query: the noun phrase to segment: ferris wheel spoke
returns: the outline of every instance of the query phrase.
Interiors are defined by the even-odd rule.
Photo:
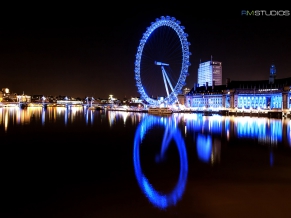
[[[163,66],[162,68],[163,74],[164,74],[167,81],[170,87],[172,92],[174,91],[174,89],[169,78],[167,73],[164,68]]]
[[[162,72],[163,78],[164,83],[167,94],[168,97],[169,95],[169,94],[167,82],[165,76],[166,78],[165,73],[163,66],[160,68],[162,68]]]

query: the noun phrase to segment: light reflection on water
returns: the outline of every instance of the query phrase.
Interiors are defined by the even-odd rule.
[[[175,120],[170,117],[160,117],[149,115],[142,120],[137,129],[135,135],[134,141],[133,156],[134,166],[136,178],[141,189],[150,202],[159,208],[164,209],[170,206],[176,205],[177,202],[181,199],[185,189],[187,179],[188,169],[188,164],[186,148],[184,140],[182,135],[180,131],[175,124]],[[140,147],[142,146],[145,135],[153,128],[157,126],[160,126],[164,128],[164,131],[161,144],[161,149],[157,159],[158,162],[164,159],[165,154],[167,150],[171,140],[174,140],[178,149],[180,160],[180,169],[178,181],[172,191],[168,193],[163,193],[156,190],[143,172],[140,161]]]
[[[108,111],[108,120],[110,127],[113,127],[115,123],[120,121],[123,122],[124,126],[125,126],[127,122],[129,122],[133,125],[135,125],[141,122],[142,118],[146,116],[148,114],[142,113],[138,113],[122,111]]]
[[[259,144],[266,144],[275,146],[279,143],[282,143],[291,147],[291,123],[290,119],[276,119],[252,117],[234,117],[214,115],[212,116],[202,116],[202,114],[190,113],[176,113],[164,119],[171,118],[173,128],[180,128],[185,137],[192,132],[201,134],[196,141],[205,141],[207,145],[210,142],[209,135],[214,136],[225,137],[228,141],[231,138],[256,139]],[[135,126],[149,115],[145,113],[139,113],[120,111],[99,111],[91,110],[81,107],[73,107],[69,108],[63,107],[53,107],[45,109],[41,107],[29,107],[25,109],[21,109],[17,107],[12,107],[10,108],[0,108],[0,125],[4,127],[5,133],[12,125],[28,125],[33,121],[39,122],[44,126],[48,123],[62,123],[66,125],[70,124],[70,125],[74,124],[76,120],[83,120],[88,125],[92,125],[99,120],[104,120],[107,116],[107,121],[110,127],[112,127],[117,123],[122,122],[124,126],[131,125]]]
[[[253,139],[257,139],[258,143],[263,144],[276,145],[283,142],[283,135],[286,137],[284,141],[288,141],[290,147],[290,124],[291,124],[289,119],[276,119],[252,117],[231,117],[215,115],[211,116],[203,116],[200,114],[185,114],[182,119],[186,123],[185,128],[189,131],[199,132],[203,134],[220,135],[227,138],[228,140],[232,137],[236,138]],[[226,135],[221,135],[224,133]]]
[[[164,209],[168,207],[176,205],[182,198],[186,189],[189,167],[190,169],[187,149],[194,145],[198,160],[211,166],[220,163],[223,144],[234,139],[251,139],[255,141],[257,145],[269,146],[269,163],[270,167],[274,166],[275,161],[274,149],[278,146],[283,146],[291,148],[291,124],[290,119],[272,119],[268,118],[221,116],[217,115],[209,116],[193,113],[175,113],[169,116],[156,116],[145,113],[139,113],[120,111],[103,111],[91,110],[81,107],[72,108],[60,107],[54,107],[45,109],[40,107],[21,109],[17,108],[0,108],[0,133],[7,133],[16,126],[28,126],[33,123],[37,123],[44,127],[49,124],[57,125],[62,124],[66,128],[69,126],[73,126],[77,123],[83,123],[90,128],[94,128],[94,125],[107,125],[112,129],[122,123],[122,128],[135,127],[135,132],[133,142],[132,155],[134,172],[137,183],[140,189],[145,196],[154,206]],[[145,138],[149,136],[155,138],[156,128],[162,129],[161,142],[157,145],[159,149],[155,164],[157,165],[165,159],[166,154],[169,149],[169,144],[173,141],[177,149],[179,160],[179,170],[178,177],[175,181],[175,186],[168,192],[159,191],[155,185],[145,172],[141,160],[143,153],[142,146],[148,146],[148,144],[144,144]]]
[[[85,110],[81,107],[50,107],[46,108],[40,107],[30,107],[23,109],[16,107],[4,107],[0,109],[0,125],[5,125],[5,131],[7,131],[9,125],[29,125],[32,121],[36,121],[36,122],[40,121],[43,126],[44,126],[46,122],[51,123],[56,123],[58,119],[63,122],[66,126],[69,122],[74,124],[76,117],[77,117],[84,113],[86,123],[94,123],[94,111]]]
[[[272,147],[282,142],[283,129],[290,129],[282,126],[286,125],[290,126],[290,122],[285,120],[262,118],[240,117],[225,117],[216,115],[212,116],[203,116],[200,114],[174,114],[169,117],[164,117],[149,115],[144,118],[139,125],[135,133],[133,157],[136,178],[142,191],[152,204],[159,208],[164,209],[167,207],[175,205],[182,197],[186,185],[186,181],[188,170],[187,156],[184,141],[185,137],[192,134],[195,136],[193,139],[196,145],[197,156],[201,162],[213,164],[220,163],[221,155],[222,138],[229,140],[232,138],[243,139],[256,139],[259,144],[267,145]],[[154,130],[156,126],[164,126],[164,136],[161,142],[161,156],[166,152],[169,141],[174,137],[180,156],[180,169],[179,180],[177,184],[170,193],[163,193],[156,191],[154,187],[143,173],[139,158],[140,154],[140,148],[143,143],[145,135],[150,134],[150,130]],[[269,164],[272,167],[274,163],[274,157],[272,149],[270,149]],[[286,135],[290,138],[290,132],[287,130]],[[182,136],[183,130],[185,136]]]

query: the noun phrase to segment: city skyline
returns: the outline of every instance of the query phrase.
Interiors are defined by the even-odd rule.
[[[119,99],[139,96],[134,77],[134,65],[136,52],[142,35],[154,20],[163,16],[175,17],[185,28],[190,44],[190,60],[189,75],[186,79],[186,87],[191,89],[197,81],[199,63],[212,60],[222,62],[222,83],[225,84],[226,77],[232,80],[268,80],[270,66],[274,63],[277,70],[277,78],[291,77],[288,60],[291,55],[291,23],[291,16],[259,16],[251,15],[247,16],[241,12],[251,8],[237,8],[232,10],[208,8],[207,13],[199,9],[187,8],[182,4],[168,4],[163,7],[152,7],[152,5],[133,5],[121,11],[118,4],[110,6],[108,5],[95,11],[88,6],[80,9],[62,11],[54,9],[49,13],[28,11],[24,10],[20,13],[8,14],[3,15],[0,28],[0,58],[1,88],[8,88],[13,92],[34,95],[40,94],[49,95],[65,95],[76,97],[94,96],[102,98],[107,97],[111,94]],[[289,8],[281,8],[282,12]]]

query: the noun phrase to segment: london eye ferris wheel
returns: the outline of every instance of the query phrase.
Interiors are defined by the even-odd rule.
[[[161,16],[147,28],[141,39],[137,50],[135,64],[135,79],[137,88],[141,98],[151,105],[172,104],[176,102],[178,94],[182,93],[182,88],[186,85],[185,81],[187,76],[189,75],[188,68],[190,66],[189,57],[192,54],[189,51],[190,42],[187,41],[188,34],[184,32],[184,26],[181,26],[179,21],[173,17],[167,16]]]

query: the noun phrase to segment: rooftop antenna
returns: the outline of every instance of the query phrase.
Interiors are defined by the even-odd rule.
[[[212,61],[212,54],[211,56],[211,63]]]

